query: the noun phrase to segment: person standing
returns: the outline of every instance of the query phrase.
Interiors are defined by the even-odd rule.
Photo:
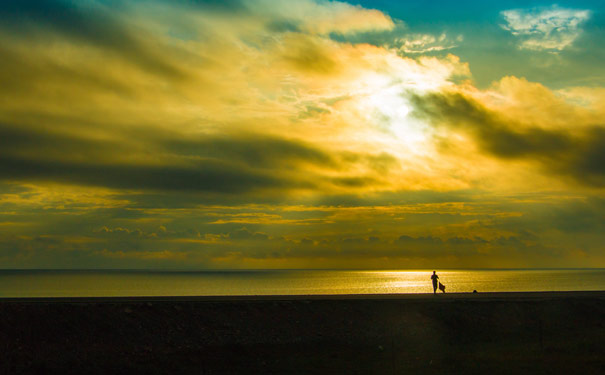
[[[433,273],[431,277],[434,293],[435,294],[438,287],[438,281],[439,277],[436,273],[436,271],[433,271]]]

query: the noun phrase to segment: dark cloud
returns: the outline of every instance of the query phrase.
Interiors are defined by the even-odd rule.
[[[413,237],[406,235],[402,235],[398,238],[397,242],[403,244],[409,245],[411,244],[415,245],[420,244],[425,246],[428,245],[440,245],[444,242],[439,238],[434,237],[430,236],[422,237],[423,236],[417,237]]]
[[[170,164],[150,164],[125,161],[137,155],[136,143],[128,145],[127,141],[89,139],[61,133],[2,125],[0,129],[0,178],[7,180],[51,181],[126,189],[200,191],[223,193],[239,193],[264,189],[313,188],[315,183],[291,176],[271,174],[269,168],[277,164],[276,160],[307,160],[312,163],[329,162],[329,157],[321,152],[292,141],[270,138],[234,139],[230,142],[225,139],[200,138],[197,143],[193,141],[168,141],[164,146],[158,138],[146,144],[148,150],[155,150],[159,152],[181,152],[177,161]],[[200,158],[188,159],[193,150],[199,150]]]
[[[17,195],[27,197],[33,193],[33,188],[29,187],[18,184],[12,183],[8,183],[0,180],[0,195],[6,194]]]
[[[172,166],[126,165],[91,162],[79,162],[32,160],[2,156],[0,160],[0,177],[7,179],[49,181],[116,188],[121,189],[141,189],[183,191],[202,191],[226,193],[243,193],[264,189],[313,188],[312,182],[299,181],[275,176],[265,172],[256,171],[224,162],[214,161],[200,161],[187,166],[170,165]]]
[[[121,56],[148,70],[173,78],[184,77],[183,72],[167,59],[164,55],[156,53],[144,37],[146,33],[142,30],[132,28],[113,14],[120,14],[120,5],[113,3],[111,13],[103,6],[96,5],[80,6],[73,2],[68,2],[57,0],[37,0],[33,1],[7,0],[0,3],[0,29],[7,29],[13,37],[17,34],[35,34],[38,40],[43,40],[54,33],[75,42],[97,47]]]
[[[278,194],[272,194],[256,195],[252,197],[244,195],[228,195],[217,193],[199,194],[195,192],[181,191],[178,195],[165,192],[138,191],[132,194],[125,192],[116,194],[114,198],[128,201],[135,208],[179,208],[194,207],[201,204],[212,205],[237,206],[251,202],[270,205],[281,204],[338,207],[366,207],[396,205],[408,205],[433,203],[455,203],[472,202],[478,198],[474,196],[482,192],[476,191],[460,191],[446,192],[424,191],[406,191],[367,193],[333,194],[329,191],[323,191],[321,195],[312,197],[300,196],[282,196]]]
[[[278,193],[272,194],[226,194],[223,192],[179,191],[179,195],[169,191],[148,191],[137,191],[132,193],[124,192],[115,195],[115,199],[121,199],[129,202],[129,206],[133,208],[142,209],[152,208],[167,209],[189,208],[201,205],[218,205],[235,206],[247,204],[253,202],[257,204],[280,204],[289,199],[288,197]]]
[[[172,2],[187,6],[205,9],[220,10],[232,12],[238,12],[247,8],[242,0],[170,0]]]
[[[532,240],[536,239],[522,233],[518,235],[500,236],[489,240],[478,236],[470,237],[466,237],[456,236],[445,239],[432,236],[424,236],[414,237],[406,235],[400,236],[394,243],[400,252],[420,255],[429,257],[432,256],[455,255],[474,255],[496,251],[501,253],[512,252],[525,251],[527,255],[544,252],[543,247],[537,246],[528,240],[528,236]]]
[[[415,96],[413,100],[416,115],[427,118],[437,126],[444,126],[468,132],[485,152],[500,159],[517,159],[537,162],[552,173],[570,176],[580,183],[601,187],[605,186],[605,128],[596,126],[573,129],[574,124],[570,124],[569,130],[552,130],[524,123],[523,119],[511,120],[496,112],[489,110],[476,101],[461,94],[431,94],[424,96]]]
[[[200,136],[187,139],[183,138],[174,139],[163,139],[162,144],[168,151],[184,155],[189,155],[241,161],[251,166],[263,167],[301,163],[319,164],[325,167],[338,168],[337,162],[331,155],[312,146],[303,143],[270,136],[263,136],[250,134],[242,137],[213,136],[209,137]]]
[[[598,236],[600,241],[605,240],[605,199],[601,197],[590,196],[579,199],[568,200],[563,197],[559,199],[553,198],[553,202],[537,202],[530,204],[523,202],[509,208],[512,210],[523,211],[525,215],[498,220],[496,224],[501,228],[510,231],[518,231],[520,227],[535,232],[556,231],[569,235],[572,240],[583,234],[590,234]]]
[[[265,241],[269,239],[269,237],[267,234],[260,232],[253,232],[245,228],[240,228],[230,233],[229,236],[230,239],[239,240],[250,240]]]
[[[377,183],[377,179],[370,177],[343,177],[339,178],[335,178],[331,179],[332,183],[338,186],[355,188],[373,185]]]
[[[57,94],[73,95],[73,91],[89,94],[97,92],[108,92],[115,93],[125,96],[133,96],[135,90],[128,83],[107,75],[102,75],[97,72],[88,71],[81,66],[71,66],[57,61],[53,61],[37,53],[35,57],[28,54],[29,51],[18,51],[6,45],[0,44],[0,80],[4,83],[0,95],[13,99],[17,93],[31,98],[34,94],[40,99],[45,96],[56,99]],[[48,93],[47,88],[49,84],[54,84],[56,88],[54,92]]]
[[[331,51],[327,50],[320,42],[312,37],[301,34],[295,34],[287,38],[285,42],[287,52],[283,58],[295,68],[303,72],[308,73],[324,75],[334,73],[338,70],[339,65],[331,55]]]
[[[436,203],[449,203],[472,202],[476,199],[476,196],[482,192],[467,190],[461,190],[446,192],[442,192],[426,190],[411,190],[407,191],[403,191],[382,191],[378,193],[367,193],[362,195],[348,194],[326,194],[317,201],[318,204],[328,206],[353,207],[383,206],[388,205]]]
[[[333,262],[335,267],[343,266],[339,261],[356,259],[358,265],[370,260],[389,258],[389,265],[400,259],[407,259],[400,266],[433,266],[440,258],[457,259],[456,267],[467,267],[490,264],[490,259],[514,259],[522,264],[543,265],[542,260],[566,257],[566,248],[580,249],[597,256],[601,254],[595,244],[602,243],[603,237],[597,229],[602,228],[603,199],[579,204],[552,204],[526,203],[524,215],[514,217],[498,216],[496,221],[477,223],[474,216],[456,216],[466,225],[442,226],[433,218],[426,222],[419,223],[413,218],[422,214],[408,213],[404,221],[392,222],[390,226],[385,226],[373,219],[371,227],[365,228],[363,221],[355,221],[353,225],[347,216],[331,216],[330,220],[335,222],[328,225],[323,221],[313,222],[303,226],[283,224],[279,225],[229,223],[223,224],[210,223],[218,218],[250,213],[265,214],[286,218],[287,209],[281,212],[277,206],[219,207],[199,207],[192,210],[166,209],[148,210],[129,206],[112,209],[101,208],[74,209],[63,212],[55,212],[41,207],[36,211],[21,211],[17,217],[13,214],[6,217],[12,222],[39,220],[39,224],[29,230],[16,226],[3,232],[0,226],[0,257],[4,264],[26,265],[30,259],[38,265],[69,267],[74,264],[83,265],[108,265],[120,267],[137,264],[139,268],[153,265],[167,267],[206,266],[227,254],[235,261],[249,259],[271,259],[316,261],[320,259]],[[326,212],[304,210],[305,217],[319,217]],[[557,231],[566,230],[574,236],[557,237]],[[430,231],[446,229],[448,234],[436,236]],[[412,228],[412,234],[397,235],[403,228]],[[578,227],[569,227],[573,221],[585,217]],[[380,228],[379,234],[369,230],[372,226]],[[536,226],[538,221],[543,221],[542,226]],[[522,263],[529,259],[535,263]],[[15,194],[20,189],[10,189]]]
[[[267,23],[266,27],[268,31],[280,33],[291,32],[299,32],[301,31],[300,27],[300,23],[294,20],[290,20],[278,19],[279,20],[274,20]]]
[[[49,128],[44,126],[10,125],[0,123],[0,157],[32,160],[41,159],[45,161],[52,160],[64,160],[74,162],[78,161],[105,160],[116,154],[124,156],[132,153],[132,147],[116,140],[98,140],[50,130]]]
[[[143,237],[143,232],[138,228],[133,230],[126,228],[119,227],[113,228],[109,228],[105,226],[95,231],[95,234],[100,237],[118,237],[116,238]]]
[[[251,134],[241,134],[230,137],[217,135],[213,136],[202,135],[185,137],[150,128],[137,134],[131,130],[113,133],[107,137],[88,137],[37,126],[0,124],[0,180],[48,181],[123,189],[214,193],[219,194],[248,193],[268,190],[285,191],[292,189],[317,189],[323,185],[357,188],[378,183],[376,179],[366,176],[330,177],[322,175],[318,170],[342,171],[351,163],[308,144],[296,140]],[[365,160],[369,156],[359,156],[357,160]],[[307,171],[307,166],[313,167],[314,172]]]

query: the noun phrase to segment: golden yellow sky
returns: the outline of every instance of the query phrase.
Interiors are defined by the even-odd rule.
[[[466,25],[479,25],[500,38],[490,45],[478,43],[471,27],[454,30],[455,22],[435,15],[434,31],[413,22],[413,15],[381,3],[361,5],[321,0],[279,1],[120,2],[86,1],[40,1],[27,6],[12,1],[0,6],[0,200],[0,260],[3,268],[432,268],[605,267],[605,87],[601,71],[580,65],[580,50],[591,44],[591,29],[600,19],[600,8],[555,6],[511,8],[505,3]],[[506,59],[515,54],[526,61],[526,75]],[[548,71],[569,71],[552,79]],[[485,82],[490,65],[495,79]],[[501,53],[501,65],[489,63]]]

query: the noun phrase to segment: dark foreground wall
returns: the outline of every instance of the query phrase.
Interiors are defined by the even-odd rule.
[[[0,374],[107,374],[111,373],[186,374],[401,374],[411,373],[552,374],[602,374],[605,367],[605,292],[556,294],[501,294],[479,295],[341,297],[243,300],[173,299],[0,300]]]

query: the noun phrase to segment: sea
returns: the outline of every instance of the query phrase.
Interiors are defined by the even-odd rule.
[[[291,295],[374,294],[417,293],[432,293],[431,270],[283,270],[183,271],[117,270],[0,270],[0,298],[29,297],[77,297],[190,296]],[[446,292],[456,293],[477,291],[482,292],[579,291],[605,291],[605,269],[517,269],[491,270],[436,270],[440,280],[446,287]]]

